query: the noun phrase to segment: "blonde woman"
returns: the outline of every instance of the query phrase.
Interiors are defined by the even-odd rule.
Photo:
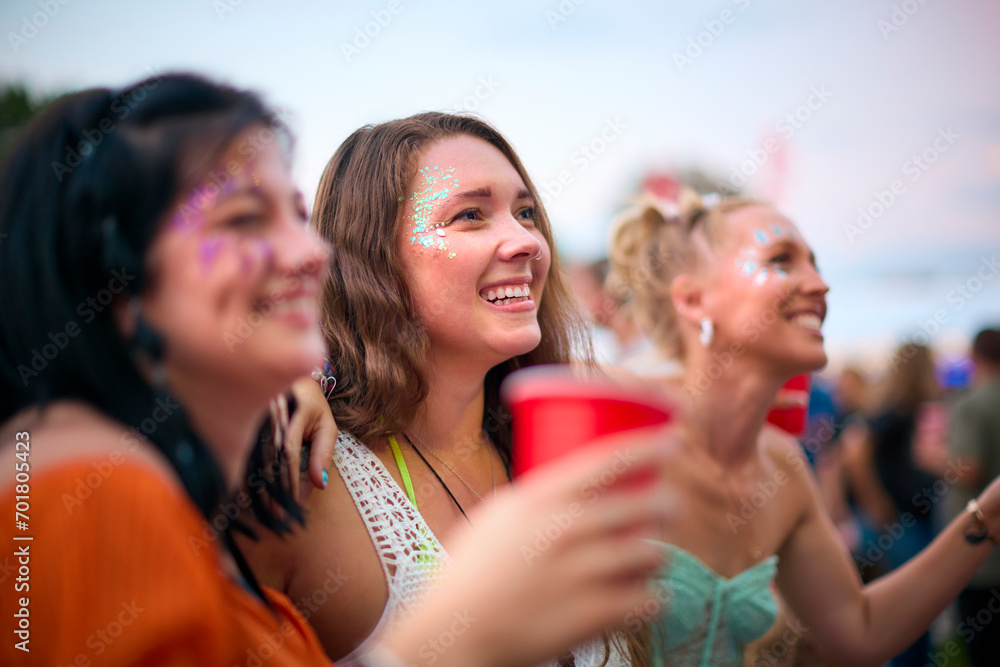
[[[667,356],[684,359],[683,387],[690,411],[666,474],[683,501],[681,510],[664,524],[659,538],[671,561],[661,578],[672,600],[665,613],[649,626],[654,661],[677,665],[742,665],[744,647],[770,628],[777,612],[770,588],[773,582],[801,624],[788,632],[807,635],[827,658],[841,665],[880,665],[911,643],[953,598],[990,553],[1000,533],[1000,483],[994,482],[920,554],[894,573],[863,587],[824,507],[798,444],[764,424],[781,385],[794,375],[822,368],[826,362],[822,326],[827,310],[828,287],[819,274],[814,254],[793,222],[766,203],[745,199],[724,199],[713,207],[687,191],[674,211],[652,204],[642,205],[622,218],[613,236],[612,266],[633,291],[636,311],[644,330]]]

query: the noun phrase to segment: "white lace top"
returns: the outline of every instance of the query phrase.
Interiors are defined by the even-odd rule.
[[[433,587],[436,574],[450,567],[451,559],[417,510],[378,457],[350,434],[340,431],[334,451],[334,462],[348,489],[371,537],[386,577],[388,592],[388,600],[376,628],[356,649],[337,663],[349,665],[371,652],[383,634],[400,619],[416,607],[423,595]],[[578,667],[598,667],[604,660],[604,642],[598,639],[572,650]],[[628,667],[628,660],[611,643],[607,667]],[[550,661],[544,667],[556,667],[556,661]]]

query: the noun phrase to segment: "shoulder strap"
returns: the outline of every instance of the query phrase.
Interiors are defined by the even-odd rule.
[[[405,487],[407,495],[415,508],[417,508],[417,503],[410,476],[399,446],[394,434],[388,435],[388,441]]]

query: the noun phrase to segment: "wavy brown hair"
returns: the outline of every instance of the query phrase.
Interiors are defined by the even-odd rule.
[[[338,381],[330,402],[338,425],[365,443],[409,427],[428,390],[423,364],[428,343],[424,325],[417,319],[397,248],[405,196],[416,170],[418,157],[434,143],[461,134],[481,139],[497,148],[517,171],[535,202],[537,226],[552,251],[552,260],[538,314],[542,342],[533,350],[494,366],[486,375],[483,429],[492,439],[509,469],[511,438],[510,420],[499,399],[499,384],[514,369],[544,363],[566,363],[582,353],[591,364],[593,357],[589,335],[561,273],[550,224],[537,191],[513,148],[492,126],[477,117],[431,112],[357,129],[336,151],[322,175],[313,210],[315,228],[337,248],[332,271],[322,290],[322,323]]]

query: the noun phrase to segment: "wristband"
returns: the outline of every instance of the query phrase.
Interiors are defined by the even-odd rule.
[[[990,532],[983,513],[976,498],[969,500],[966,506],[966,511],[973,519],[974,523],[978,524],[980,530],[976,532],[971,532],[967,530],[964,535],[967,542],[976,545],[981,543],[985,540],[989,540],[994,545],[1000,544],[1000,540]]]

